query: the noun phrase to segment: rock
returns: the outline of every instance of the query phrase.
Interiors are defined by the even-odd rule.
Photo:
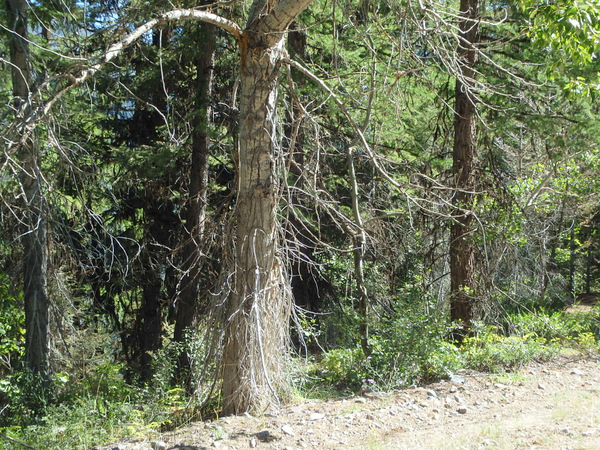
[[[427,393],[429,397],[437,398],[438,396],[438,394],[433,390],[429,389],[428,391],[427,389]]]
[[[313,413],[309,416],[308,420],[311,421],[316,421],[321,420],[325,418],[325,415],[320,413]],[[363,398],[362,400],[364,400]]]
[[[452,375],[449,377],[449,381],[453,383],[460,384],[462,384],[466,382],[466,378],[459,375]]]
[[[592,429],[594,430],[590,430],[582,432],[582,436],[589,436],[597,434],[599,430],[597,429]]]
[[[281,431],[285,434],[289,436],[295,436],[295,434],[291,426],[289,425],[284,425],[281,427]]]
[[[252,448],[256,448],[258,444],[257,439],[255,438],[251,438],[249,443],[249,447]]]
[[[161,441],[152,441],[150,445],[153,450],[165,450],[167,449],[167,445],[165,442]]]
[[[571,372],[571,374],[576,375],[584,376],[582,375],[586,374],[581,370],[577,368],[574,368]]]
[[[541,383],[538,384],[538,389],[542,390],[546,390],[547,389],[545,385]]]
[[[255,437],[259,440],[263,442],[270,442],[276,439],[276,437],[268,430],[263,430],[255,434]]]
[[[457,410],[458,413],[461,414],[466,414],[467,412],[467,408],[464,406],[460,406]]]

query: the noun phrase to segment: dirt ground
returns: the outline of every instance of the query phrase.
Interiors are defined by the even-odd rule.
[[[222,418],[212,422],[200,422],[147,440],[96,447],[97,450],[236,449],[397,449],[600,449],[600,360],[596,357],[563,357],[552,362],[531,364],[514,373],[499,375],[464,372],[438,383],[387,393],[367,393],[348,398],[304,402],[286,406],[258,417],[246,416]]]

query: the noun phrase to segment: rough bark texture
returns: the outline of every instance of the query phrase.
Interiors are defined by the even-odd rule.
[[[237,414],[262,408],[280,392],[283,382],[282,372],[287,340],[290,304],[288,280],[278,254],[279,229],[276,214],[279,192],[277,120],[276,107],[281,60],[284,56],[284,44],[285,32],[295,17],[309,4],[310,0],[283,0],[279,2],[258,0],[252,6],[247,28],[241,36],[241,79],[239,151],[237,165],[237,182],[235,254],[233,281],[227,300],[225,339],[223,358],[223,392],[224,414]]]
[[[203,236],[206,213],[208,173],[210,105],[210,100],[212,89],[215,49],[215,30],[213,25],[207,24],[201,24],[199,34],[202,45],[196,63],[196,114],[193,120],[192,147],[189,189],[189,198],[185,215],[186,220],[184,234],[185,243],[182,250],[183,258],[183,276],[180,282],[180,290],[177,297],[177,307],[174,339],[178,342],[183,342],[187,331],[193,327],[198,309],[199,279],[202,262],[199,246]],[[187,352],[183,352],[178,359],[178,372],[180,381],[184,381],[189,388],[191,363]]]
[[[451,228],[450,256],[451,276],[451,320],[461,322],[457,334],[463,335],[469,330],[475,315],[476,286],[475,271],[475,244],[472,236],[473,228],[473,219],[472,210],[476,177],[475,171],[476,151],[476,102],[473,94],[476,75],[474,71],[478,58],[475,46],[479,38],[479,0],[461,0],[460,9],[463,19],[460,26],[460,43],[458,51],[460,60],[460,72],[456,82],[455,107],[455,135],[453,155],[453,172],[456,191],[453,203],[459,213]]]
[[[22,234],[21,241],[24,253],[23,264],[23,283],[26,329],[26,344],[25,361],[29,369],[41,375],[46,381],[49,375],[48,356],[48,343],[49,339],[48,318],[49,302],[47,294],[47,271],[48,257],[47,250],[46,207],[42,189],[42,179],[39,166],[40,156],[34,132],[21,141],[21,145],[18,153],[22,169],[20,175],[23,205]],[[18,0],[6,0],[8,27],[15,33],[9,34],[9,39],[14,105],[18,120],[25,118],[31,108],[29,103],[33,87],[33,79],[29,57],[29,48],[27,33],[27,18],[28,6],[27,2]]]

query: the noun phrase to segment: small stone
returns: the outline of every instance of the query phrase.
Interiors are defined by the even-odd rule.
[[[151,446],[153,450],[165,450],[167,449],[167,445],[165,442],[161,441],[154,441],[149,445]]]
[[[362,403],[362,404],[366,403],[366,399],[362,397],[355,399],[355,402],[358,403]]]
[[[375,416],[371,415],[373,414],[368,414],[364,417],[368,420],[374,420],[376,419]]]
[[[590,430],[582,432],[582,435],[585,436],[589,436],[597,434],[599,430],[597,429],[592,429],[594,430]]]
[[[256,439],[255,438],[251,438],[249,444],[250,448],[256,448],[258,444]]]
[[[255,434],[256,438],[261,441],[265,442],[269,442],[275,439],[275,438],[272,433],[268,430],[264,430]]]
[[[285,434],[289,436],[295,436],[295,434],[291,426],[289,425],[284,425],[281,427],[281,431]]]
[[[449,381],[453,383],[460,384],[462,384],[466,382],[466,378],[459,375],[452,375],[449,377]]]
[[[571,374],[576,375],[577,375],[581,376],[585,374],[583,371],[577,368],[574,368],[571,372]]]
[[[427,389],[427,393],[429,397],[437,398],[438,396],[438,394],[433,390],[429,389],[428,391]]]
[[[456,386],[451,386],[449,390],[450,393],[456,393],[458,390]]]
[[[316,421],[321,420],[325,418],[325,415],[320,413],[313,413],[309,416],[308,420],[311,421]]]
[[[466,414],[467,412],[467,408],[464,406],[460,406],[457,410],[458,413],[461,414]]]
[[[545,385],[541,383],[538,384],[538,389],[542,390],[546,390],[547,389]]]

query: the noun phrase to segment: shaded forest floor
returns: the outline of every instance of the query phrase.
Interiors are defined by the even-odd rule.
[[[211,422],[194,423],[171,432],[141,440],[96,447],[103,450],[185,449],[190,450],[219,448],[228,449],[262,448],[269,449],[335,449],[340,448],[373,449],[477,449],[481,448],[500,449],[526,448],[531,449],[600,449],[600,359],[595,356],[563,356],[555,360],[543,363],[532,363],[512,373],[496,375],[466,371],[441,382],[388,393],[367,393],[350,397],[320,401],[305,401],[286,406],[258,417],[247,416],[222,418]]]

